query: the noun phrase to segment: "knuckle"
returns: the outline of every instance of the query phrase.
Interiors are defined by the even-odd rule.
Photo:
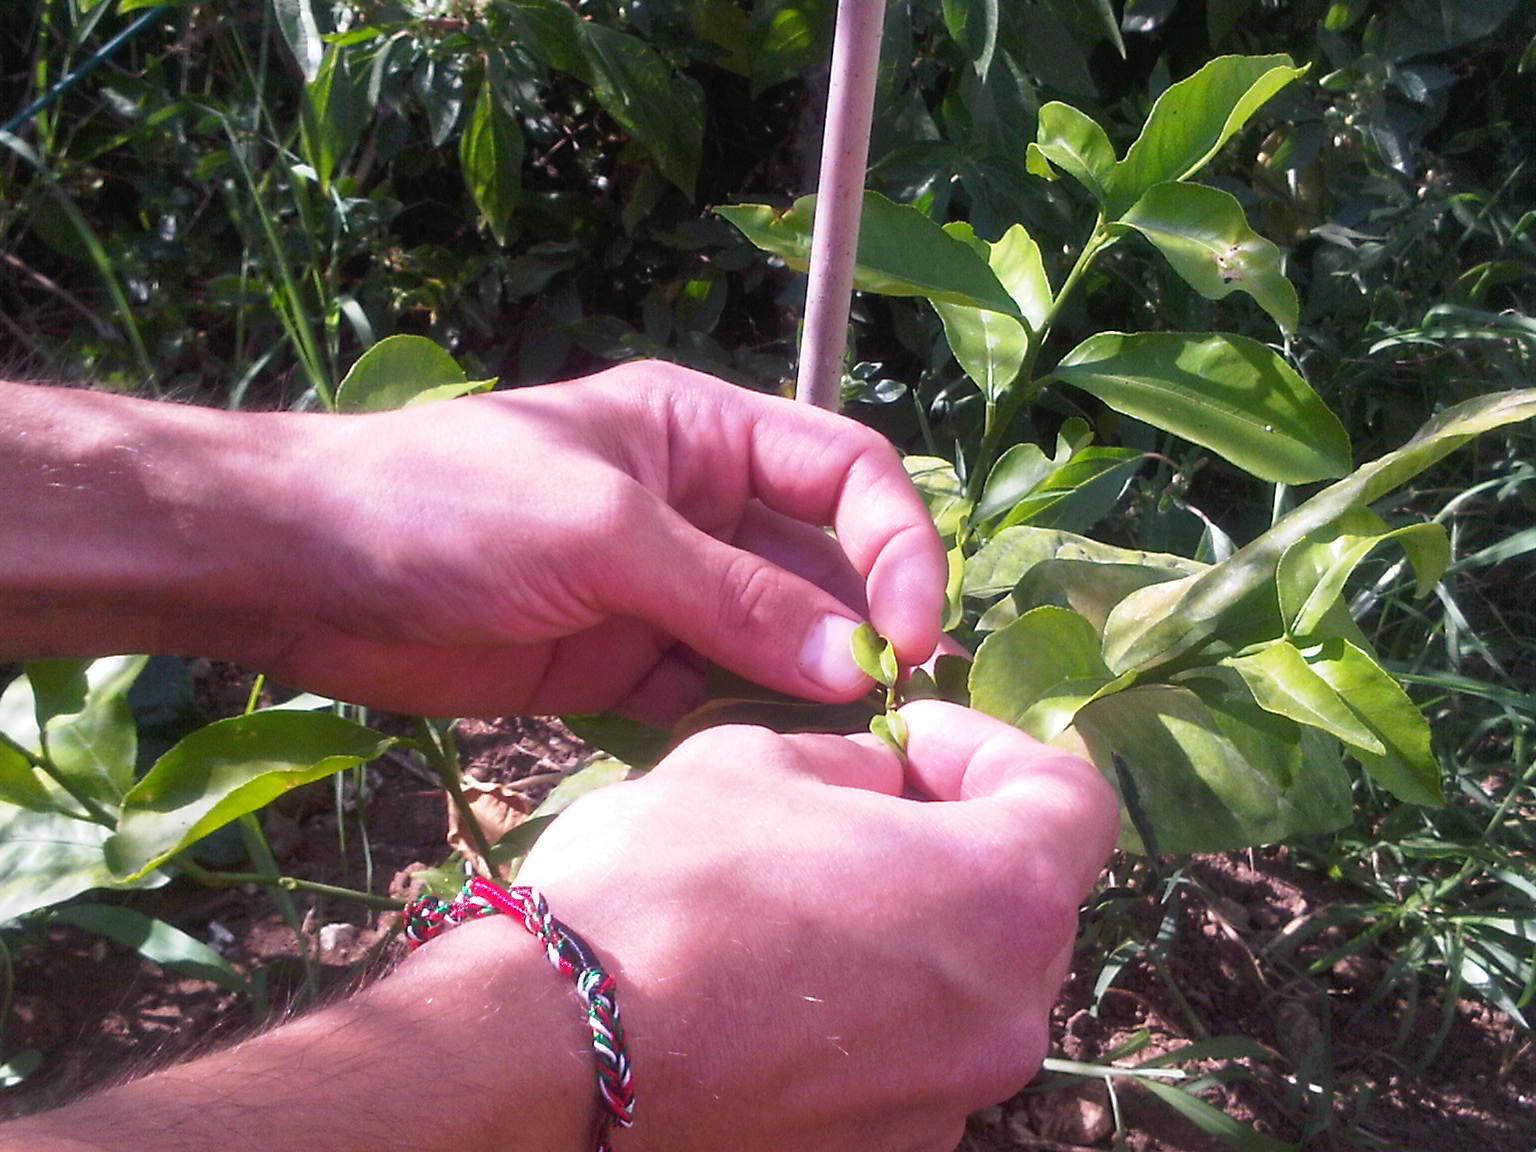
[[[729,724],[708,728],[689,736],[657,767],[678,766],[699,761],[728,767],[757,762],[781,751],[782,740],[768,728],[745,724]]]
[[[729,559],[722,569],[716,591],[716,616],[723,635],[738,636],[760,633],[773,614],[773,606],[778,597],[778,575],[770,565],[750,553],[738,552]]]

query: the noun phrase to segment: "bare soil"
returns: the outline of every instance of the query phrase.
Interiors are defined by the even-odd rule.
[[[1337,897],[1325,881],[1276,850],[1199,858],[1187,871],[1174,904],[1159,904],[1144,865],[1116,861],[1114,915],[1093,918],[1098,931],[1121,922],[1125,935],[1147,940],[1162,922],[1168,934],[1158,962],[1144,952],[1121,967],[1097,995],[1098,968],[1075,971],[1055,1012],[1056,1056],[1092,1064],[1133,1043],[1145,1045],[1121,1061],[1132,1064],[1210,1037],[1245,1037],[1262,1045],[1266,1059],[1209,1059],[1181,1066],[1212,1081],[1199,1096],[1233,1117],[1280,1141],[1309,1149],[1422,1149],[1437,1152],[1531,1152],[1536,1145],[1536,1055],[1530,1036],[1478,1001],[1461,1000],[1446,1010],[1433,996],[1372,995],[1382,987],[1383,961],[1356,954],[1316,973],[1307,968],[1341,938],[1303,939],[1296,927]],[[259,996],[242,996],[166,971],[126,949],[63,925],[51,925],[19,949],[0,1059],[32,1047],[44,1055],[40,1069],[0,1095],[0,1115],[28,1113],[248,1031],[306,999],[305,951],[323,995],[344,988],[392,960],[395,915],[301,894],[303,944],[255,885],[212,891],[181,879],[156,892],[121,897],[217,946],[238,969],[258,975]],[[401,895],[415,869],[442,862],[448,816],[441,791],[403,760],[385,760],[371,769],[365,797],[343,796],[343,838],[331,787],[304,789],[267,816],[267,832],[286,872],[321,881]],[[1113,1108],[1103,1081],[1048,1074],[1013,1099],[972,1117],[965,1152],[1053,1152],[1114,1148],[1137,1152],[1203,1152],[1227,1147],[1124,1078],[1116,1081]],[[536,793],[582,759],[586,749],[555,721],[461,722],[459,746],[470,774],[489,781],[526,781]]]

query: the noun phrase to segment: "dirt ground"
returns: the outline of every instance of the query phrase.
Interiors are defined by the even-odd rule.
[[[1375,961],[1354,955],[1315,975],[1306,967],[1336,940],[1326,937],[1291,946],[1294,925],[1334,896],[1314,874],[1297,869],[1284,849],[1201,858],[1188,869],[1172,905],[1130,892],[1139,870],[1121,860],[1110,870],[1117,892],[1114,915],[1094,920],[1145,940],[1163,925],[1166,960],[1132,957],[1097,995],[1098,969],[1074,972],[1055,1013],[1055,1056],[1090,1064],[1138,1041],[1146,1045],[1120,1061],[1131,1064],[1206,1037],[1245,1037],[1263,1047],[1265,1060],[1209,1059],[1181,1067],[1212,1080],[1200,1097],[1273,1138],[1305,1149],[1531,1152],[1536,1145],[1536,1056],[1530,1037],[1478,1002],[1460,1001],[1441,1041],[1441,1004],[1372,997],[1382,971]],[[259,997],[239,997],[206,982],[177,976],[121,947],[58,924],[19,950],[0,1058],[33,1047],[44,1055],[38,1071],[0,1094],[0,1115],[43,1109],[141,1069],[243,1033],[300,996],[305,983],[298,940],[255,886],[213,891],[181,880],[160,891],[124,897],[215,946],[239,969],[261,974]],[[1204,1152],[1227,1147],[1122,1077],[1112,1105],[1103,1081],[1049,1074],[1011,1101],[973,1116],[965,1152],[1054,1152],[1114,1148],[1137,1152]],[[443,793],[402,758],[370,768],[366,807],[372,890],[403,893],[413,868],[440,863],[446,852]],[[268,818],[267,831],[285,871],[313,879],[357,887],[369,880],[356,821],[349,815],[343,852],[332,789],[324,784],[293,796]],[[580,744],[556,723],[460,723],[459,742],[468,770],[482,779],[547,784],[585,754]],[[395,915],[305,896],[305,941],[321,988],[344,986],[391,957]]]

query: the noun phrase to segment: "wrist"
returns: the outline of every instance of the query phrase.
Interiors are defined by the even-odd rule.
[[[418,952],[393,974],[355,997],[241,1044],[49,1113],[0,1126],[0,1152],[72,1152],[111,1147],[117,1152],[201,1152],[228,1144],[230,1132],[259,1130],[263,1146],[298,1152],[366,1152],[407,1147],[419,1152],[500,1152],[511,1146],[533,1152],[589,1152],[596,1119],[591,1050],[577,999],[541,955],[540,944],[515,924],[496,918],[467,925]]]
[[[129,651],[187,652],[238,659],[272,644],[272,632],[295,597],[294,580],[303,567],[273,543],[294,538],[292,520],[303,515],[287,497],[292,477],[301,474],[303,427],[311,418],[284,414],[248,415],[57,388],[0,386],[1,437],[11,461],[0,481],[10,513],[5,554],[0,557],[0,614],[7,657],[90,656]]]

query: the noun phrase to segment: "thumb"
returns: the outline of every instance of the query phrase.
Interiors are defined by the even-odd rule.
[[[850,636],[861,621],[851,610],[824,589],[758,555],[723,542],[698,529],[679,514],[659,502],[652,506],[653,524],[638,525],[632,537],[641,542],[626,555],[624,566],[599,593],[609,611],[639,617],[729,670],[778,691],[824,701],[850,701],[867,691],[872,683],[851,658]]]
[[[1004,722],[974,710],[941,701],[926,700],[905,705],[900,712],[908,727],[908,784],[935,799],[989,805],[1011,826],[1025,830],[1031,843],[1048,847],[1082,891],[1086,891],[1109,853],[1119,829],[1118,800],[1112,788],[1091,762],[1041,741]]]

